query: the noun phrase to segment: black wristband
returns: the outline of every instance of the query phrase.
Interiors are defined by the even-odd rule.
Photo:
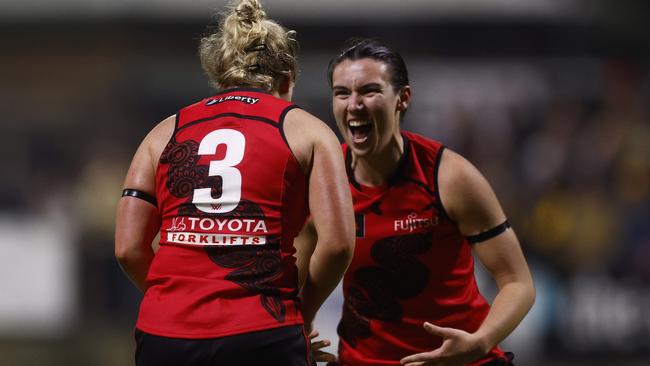
[[[501,224],[494,227],[486,231],[479,234],[465,237],[470,244],[472,244],[488,240],[502,233],[507,230],[510,226],[508,219]]]
[[[141,199],[150,203],[156,207],[157,207],[157,203],[156,198],[145,192],[139,190],[133,189],[124,189],[122,193],[122,197],[128,196]]]

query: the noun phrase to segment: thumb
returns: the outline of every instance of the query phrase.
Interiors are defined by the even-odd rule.
[[[433,335],[439,336],[445,338],[449,337],[451,335],[450,328],[446,328],[440,327],[428,322],[424,322],[423,325],[424,329],[429,333]]]

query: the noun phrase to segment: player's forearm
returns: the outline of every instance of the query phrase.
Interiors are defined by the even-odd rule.
[[[535,290],[531,281],[523,281],[519,282],[509,282],[501,287],[496,297],[486,318],[479,329],[474,334],[481,338],[482,347],[486,353],[509,335],[523,319],[533,305],[535,297]]]
[[[309,266],[309,273],[303,287],[301,296],[302,300],[302,312],[306,323],[312,322],[318,310],[323,303],[340,282],[352,258],[353,251],[353,247],[346,247],[333,250],[329,248],[324,250],[318,247],[326,246],[326,243],[319,243],[311,258]]]
[[[118,262],[127,276],[143,293],[146,288],[146,276],[154,256],[152,242],[160,227],[160,219],[156,207],[141,199],[129,197],[123,197],[118,203],[116,219],[115,242],[114,252]]]

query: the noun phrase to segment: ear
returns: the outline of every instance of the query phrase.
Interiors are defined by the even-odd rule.
[[[288,101],[291,101],[293,92],[294,82],[292,75],[285,75],[278,78],[277,83],[277,92],[279,97]]]
[[[403,112],[407,110],[409,105],[410,105],[411,95],[411,90],[409,85],[405,85],[402,89],[399,94],[398,98],[397,109],[398,111]]]

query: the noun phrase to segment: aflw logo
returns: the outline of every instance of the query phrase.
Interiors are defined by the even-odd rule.
[[[394,220],[394,231],[405,231],[412,232],[415,230],[423,228],[428,228],[438,224],[438,217],[432,218],[418,218],[416,213],[410,213],[406,219]]]

